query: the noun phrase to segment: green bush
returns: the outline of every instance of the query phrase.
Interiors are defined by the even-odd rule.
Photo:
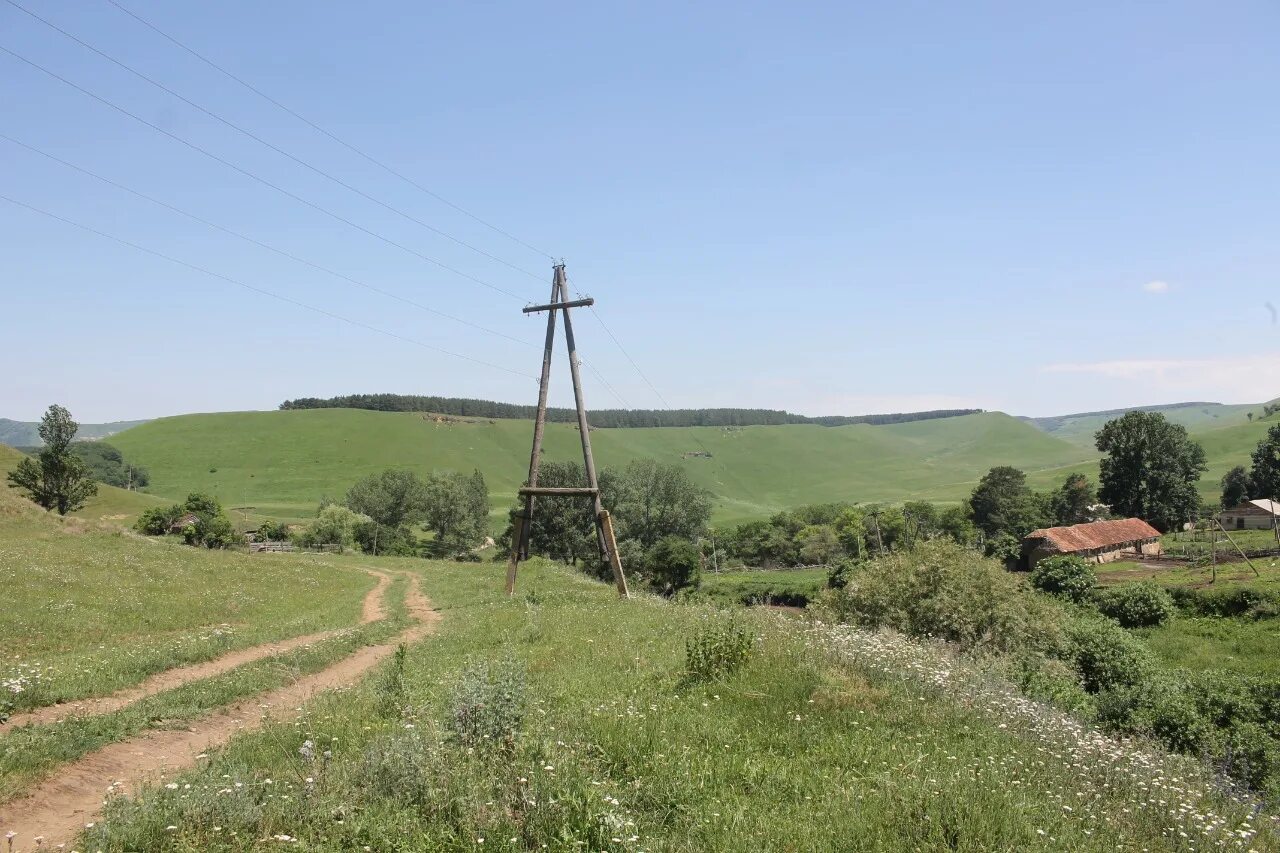
[[[1074,620],[1066,628],[1066,655],[1075,667],[1088,691],[1095,692],[1139,683],[1154,670],[1154,660],[1143,643],[1113,622],[1095,618]]]
[[[293,537],[298,544],[304,547],[313,547],[321,545],[337,545],[343,548],[349,548],[356,542],[356,532],[358,527],[369,522],[368,517],[356,513],[341,504],[329,504],[321,508],[316,519]]]
[[[1049,601],[1030,592],[1020,576],[1006,571],[1001,563],[949,542],[934,541],[921,544],[909,551],[867,562],[845,589],[830,592],[821,599],[835,618],[874,627],[886,626],[914,636],[936,637],[957,643],[967,650],[1011,651],[1048,650],[1059,646],[1061,611]]]
[[[692,542],[673,536],[660,539],[650,551],[647,558],[648,571],[654,588],[663,593],[669,595],[687,587],[697,586],[699,581],[701,561],[698,549]]]
[[[711,614],[698,626],[686,642],[686,680],[693,682],[714,681],[730,675],[748,661],[756,644],[756,637],[735,615]]]
[[[284,522],[269,519],[262,522],[259,527],[257,533],[259,541],[270,541],[277,542],[289,540],[289,533],[288,526]]]
[[[843,557],[834,561],[828,570],[827,587],[833,589],[844,589],[853,577],[858,569],[859,563],[851,558]]]
[[[1142,734],[1156,739],[1170,749],[1195,755],[1210,747],[1216,736],[1215,726],[1205,717],[1185,682],[1179,677],[1165,674],[1153,675],[1135,683],[1116,686],[1103,691],[1097,698],[1099,722],[1107,729],[1127,734]]]
[[[1173,599],[1167,591],[1151,582],[1142,582],[1100,590],[1094,598],[1099,611],[1128,628],[1149,627],[1161,625],[1173,618],[1177,609]]]
[[[1041,591],[1062,597],[1078,604],[1086,602],[1097,581],[1097,577],[1092,565],[1082,558],[1066,555],[1060,555],[1041,560],[1030,574],[1031,584]]]
[[[498,662],[483,661],[474,663],[465,668],[455,684],[451,703],[453,732],[460,744],[469,748],[495,748],[508,749],[514,746],[521,729],[527,705],[527,676],[523,666],[512,659]]]
[[[167,507],[151,507],[143,511],[134,525],[134,529],[147,535],[160,536],[168,533],[171,526],[184,512],[182,505],[175,504]]]
[[[1190,615],[1223,617],[1274,618],[1280,615],[1280,593],[1244,586],[1234,586],[1225,588],[1197,589],[1186,587],[1172,587],[1166,588],[1179,609]]]

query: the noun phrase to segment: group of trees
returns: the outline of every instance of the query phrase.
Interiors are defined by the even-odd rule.
[[[1252,466],[1248,471],[1242,466],[1234,466],[1221,480],[1222,491],[1221,501],[1223,508],[1234,507],[1249,499],[1280,499],[1280,424],[1270,426],[1267,434],[1259,443],[1251,455]]]
[[[669,593],[696,582],[702,558],[695,544],[705,531],[711,514],[711,495],[693,482],[682,468],[648,459],[635,460],[620,471],[605,468],[598,476],[602,504],[612,517],[620,555],[627,574],[644,576],[658,590]],[[538,498],[529,533],[529,553],[573,564],[582,563],[587,571],[604,578],[610,570],[600,562],[592,502],[583,498],[542,498]],[[582,465],[574,462],[544,462],[539,469],[538,486],[553,487],[582,486],[587,481]],[[502,542],[510,546],[516,515],[524,511],[523,501],[512,506]]]
[[[777,410],[729,408],[658,410],[601,409],[591,411],[592,427],[603,428],[774,425],[807,423],[834,426],[863,423],[886,424],[956,416],[981,412],[977,409],[938,410],[923,412],[849,416],[808,417]],[[535,406],[474,399],[416,395],[382,394],[358,394],[326,398],[301,398],[282,402],[279,409],[353,408],[379,411],[420,412],[479,418],[507,418],[532,419],[537,411]],[[576,409],[550,408],[547,419],[554,422],[576,422]]]
[[[298,534],[299,541],[307,545],[335,544],[345,547],[358,546],[369,554],[415,555],[421,550],[415,530],[420,528],[434,533],[434,538],[424,549],[435,556],[456,556],[467,553],[484,541],[487,533],[489,511],[488,490],[483,476],[478,470],[469,475],[455,472],[433,472],[424,478],[407,469],[388,469],[362,478],[349,489],[341,503],[328,499],[322,500],[316,520]]]
[[[135,529],[147,535],[163,535],[173,532],[179,533],[187,544],[212,548],[226,548],[242,540],[217,499],[213,496],[201,493],[191,493],[184,502],[164,507],[153,507],[143,511],[135,525]],[[192,517],[175,532],[174,528],[180,520],[188,516]]]

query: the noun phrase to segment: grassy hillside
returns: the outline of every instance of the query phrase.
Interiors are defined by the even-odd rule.
[[[961,417],[882,426],[858,425],[831,428],[811,425],[594,430],[591,438],[600,466],[618,466],[643,456],[678,464],[717,496],[717,521],[722,523],[767,515],[785,507],[832,500],[895,501],[919,497],[953,501],[966,495],[976,480],[993,464],[1014,464],[1031,471],[1087,461],[1090,454],[1005,414],[987,413]],[[318,410],[189,415],[153,421],[115,436],[112,441],[127,457],[150,469],[153,493],[176,499],[195,489],[214,493],[227,505],[285,518],[309,515],[322,495],[341,495],[359,477],[392,465],[420,471],[481,469],[489,483],[496,512],[509,504],[527,469],[532,423],[521,420],[441,420],[423,414],[326,409]],[[580,459],[577,431],[571,424],[549,424],[546,441],[548,459]],[[706,450],[713,458],[683,456]]]
[[[1249,423],[1247,416],[1251,411],[1257,418],[1262,415],[1263,403],[1230,405],[1203,402],[1171,404],[1166,406],[1134,407],[1140,410],[1161,413],[1171,422],[1183,425],[1191,432],[1195,432]],[[1092,448],[1095,434],[1104,424],[1128,410],[1114,410],[1105,412],[1082,413],[1042,418],[1033,418],[1028,420],[1051,435],[1080,446]]]
[[[147,507],[169,503],[164,499],[151,494],[127,490],[100,484],[97,495],[89,500],[84,508],[72,514],[78,517],[118,522],[127,526]],[[24,454],[4,444],[0,444],[0,491],[12,492],[3,481],[3,477],[15,467]]]

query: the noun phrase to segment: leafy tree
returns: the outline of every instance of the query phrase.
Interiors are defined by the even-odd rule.
[[[91,476],[98,482],[117,487],[138,489],[147,487],[150,482],[149,473],[146,468],[129,463],[117,448],[103,441],[77,441],[70,445],[71,451],[85,463]]]
[[[668,536],[658,541],[648,553],[647,566],[654,587],[664,594],[670,595],[681,589],[698,585],[700,578],[700,557],[697,547],[687,539],[677,536]]]
[[[456,554],[477,546],[485,537],[488,521],[488,490],[482,474],[477,470],[470,475],[456,473],[432,474],[426,481],[425,526],[435,533],[437,546],[444,551]]]
[[[61,515],[82,508],[89,497],[97,494],[97,485],[91,478],[85,464],[70,451],[69,447],[78,429],[78,425],[64,407],[52,404],[43,417],[38,431],[44,444],[36,459],[24,458],[7,477],[10,486],[25,491],[33,501],[47,510],[55,510]]]
[[[903,507],[903,512],[906,523],[908,541],[913,543],[934,538],[940,531],[940,512],[935,505],[927,501],[907,501]]]
[[[289,532],[288,525],[281,521],[267,519],[259,525],[258,532],[258,538],[263,541],[269,541],[278,542],[287,540],[289,537]]]
[[[1050,496],[1051,513],[1057,525],[1072,525],[1090,521],[1092,516],[1089,507],[1097,503],[1096,489],[1085,474],[1072,472],[1066,479],[1062,486]]]
[[[1221,504],[1224,509],[1233,508],[1247,500],[1253,488],[1252,479],[1243,466],[1235,466],[1219,481],[1222,487]]]
[[[973,545],[977,541],[978,530],[970,515],[970,509],[966,504],[948,507],[940,513],[938,523],[939,531],[960,545],[967,546]]]
[[[1194,515],[1200,503],[1195,483],[1206,467],[1204,449],[1189,438],[1184,426],[1171,423],[1161,413],[1132,411],[1105,424],[1096,436],[1097,449],[1108,455],[1101,461],[1101,499],[1120,515],[1143,518],[1162,531],[1170,530]]]
[[[651,459],[632,461],[620,474],[600,483],[622,538],[636,539],[647,550],[663,538],[673,536],[692,541],[704,532],[711,515],[710,494],[692,481],[680,466],[663,464]]]
[[[823,525],[810,525],[800,530],[796,537],[800,559],[803,563],[811,565],[829,565],[845,553],[833,525]]]
[[[306,547],[322,545],[338,545],[345,549],[355,545],[357,532],[361,525],[373,523],[369,516],[358,513],[345,506],[338,504],[329,504],[321,508],[316,519],[305,527],[296,537],[298,543]]]
[[[134,529],[147,535],[159,536],[168,533],[173,524],[185,511],[180,503],[165,507],[150,507],[143,511],[134,525]]]
[[[1026,483],[1025,475],[1021,470],[1008,466],[998,466],[992,468],[980,481],[970,497],[971,515],[976,526],[990,539],[1004,534],[1019,539],[1046,522],[1043,509]]]
[[[344,503],[352,512],[368,517],[378,527],[372,531],[371,544],[374,553],[385,552],[382,541],[410,540],[407,529],[425,519],[429,501],[428,486],[410,470],[390,468],[359,480],[348,490]]]
[[[1251,484],[1256,498],[1280,499],[1280,423],[1270,427],[1265,438],[1258,445],[1252,455],[1252,467]]]
[[[531,555],[542,555],[569,564],[598,555],[598,546],[595,539],[592,501],[581,497],[541,497],[536,499],[535,513],[529,531],[529,551]],[[587,482],[583,465],[573,462],[543,462],[539,470],[538,485],[547,488],[582,487]],[[510,521],[503,538],[510,543],[516,516],[524,511],[524,502],[520,499],[510,511]]]

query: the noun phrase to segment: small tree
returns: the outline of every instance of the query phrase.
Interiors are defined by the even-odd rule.
[[[97,493],[97,485],[91,478],[85,464],[70,451],[69,447],[79,427],[65,407],[56,404],[50,406],[43,417],[38,430],[44,445],[35,459],[23,458],[7,478],[11,487],[25,491],[35,503],[48,510],[55,510],[61,515],[82,508],[88,499]]]
[[[337,504],[330,504],[321,508],[316,519],[305,528],[297,537],[299,544],[308,547],[320,545],[337,545],[343,548],[350,548],[355,542],[357,529],[360,525],[371,521],[368,516],[357,513],[345,506]]]
[[[488,522],[488,491],[482,474],[477,470],[470,476],[458,473],[433,474],[426,480],[425,526],[435,533],[437,547],[454,554],[463,552],[479,544],[485,536]]]
[[[666,465],[651,459],[634,460],[620,474],[600,478],[605,503],[610,506],[621,537],[637,539],[647,550],[664,537],[675,536],[692,541],[703,533],[711,514],[710,494],[691,480],[685,470],[675,465]]]
[[[1096,490],[1086,475],[1079,473],[1071,473],[1066,479],[1062,486],[1051,495],[1050,500],[1051,511],[1057,524],[1067,526],[1091,521],[1090,507],[1097,503]]]
[[[692,542],[671,535],[658,541],[648,553],[648,569],[654,588],[666,595],[671,595],[683,588],[697,586],[700,581],[700,559],[698,550]]]
[[[1243,466],[1234,466],[1221,480],[1222,491],[1221,502],[1223,509],[1229,509],[1237,506],[1247,499],[1252,488],[1251,478]]]
[[[971,515],[974,523],[990,539],[1005,534],[1018,539],[1044,524],[1043,511],[1027,484],[1025,475],[1021,470],[1008,466],[998,466],[988,470],[970,497]]]
[[[374,542],[408,539],[407,528],[425,519],[428,503],[428,490],[426,484],[413,472],[403,469],[387,469],[357,481],[348,491],[345,500],[347,508],[372,520],[378,527],[372,538]]]

